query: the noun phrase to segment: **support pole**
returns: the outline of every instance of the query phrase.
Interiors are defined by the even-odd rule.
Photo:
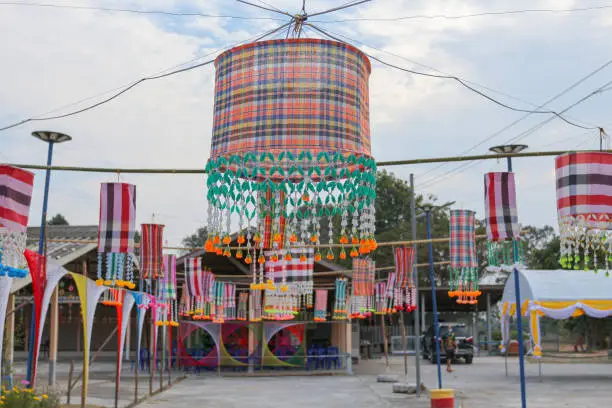
[[[438,380],[438,388],[442,389],[442,381],[440,357],[440,349],[439,326],[437,312],[437,305],[436,288],[434,272],[433,257],[433,246],[431,242],[429,242],[429,252],[430,272],[430,276],[432,292],[432,304],[434,323],[437,368]],[[426,211],[427,234],[427,238],[431,240],[431,211]],[[421,384],[417,384],[417,388],[419,388]]]
[[[58,348],[59,317],[59,288],[56,287],[52,296],[51,302],[50,319],[50,332],[49,355],[49,375],[48,382],[49,386],[54,386],[56,381],[56,367]]]
[[[415,356],[416,378],[416,394],[417,398],[420,398],[421,389],[420,354],[420,339],[421,327],[419,319],[418,311],[414,311],[415,337]],[[414,185],[414,176],[411,172],[410,177],[411,199],[411,238],[414,242],[417,236],[416,221],[416,197]],[[413,244],[414,260],[413,272],[414,276],[414,281],[417,297],[416,301],[418,304],[419,282],[417,248],[417,246]],[[422,305],[423,321],[423,327],[424,325],[424,300]],[[405,356],[405,365],[406,363],[407,356]],[[406,350],[406,346],[404,343],[404,350]]]
[[[15,294],[10,294],[8,299],[7,312],[4,334],[6,341],[4,349],[4,356],[5,364],[2,366],[6,369],[5,373],[8,378],[8,388],[12,388],[12,373],[14,354],[15,320]],[[4,373],[1,375],[5,376]]]
[[[421,327],[424,328],[426,327],[426,305],[425,298],[424,294],[421,294],[421,323],[422,321]],[[420,336],[420,332],[418,335]]]
[[[492,337],[491,314],[491,297],[490,293],[486,293],[486,302],[487,311],[486,309],[487,339],[487,347],[488,355],[492,355],[492,350],[493,344]]]
[[[53,142],[48,142],[48,148],[47,165],[43,201],[43,205],[39,241],[38,253],[42,255],[44,254],[44,249],[45,233],[47,213],[50,178],[51,171],[50,167],[52,163],[53,147]],[[27,371],[26,380],[30,383],[30,387],[32,386],[33,366],[35,334],[36,330],[35,328],[36,312],[35,304],[33,302],[32,308],[29,337],[28,357],[27,364]]]
[[[525,378],[524,355],[523,332],[521,310],[521,300],[519,278],[519,274],[518,269],[514,268],[514,278],[516,301],[516,313],[518,334],[519,354],[520,386],[521,384],[521,404],[522,408],[526,408],[526,389]],[[516,258],[517,242],[514,241],[515,251],[515,256]]]

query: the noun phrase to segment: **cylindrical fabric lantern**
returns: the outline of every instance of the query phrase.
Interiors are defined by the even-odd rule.
[[[459,209],[450,211],[450,288],[448,293],[450,297],[456,297],[459,304],[477,304],[476,298],[482,293],[478,290],[478,264],[476,255],[475,238],[475,212],[470,210],[465,210]]]
[[[612,249],[612,154],[605,152],[575,152],[559,155],[556,159],[556,173],[558,217],[561,242],[561,255],[560,262],[563,267],[576,269],[603,268],[608,272]]]
[[[161,295],[161,299],[168,304],[168,325],[175,327],[178,326],[177,294],[176,269],[176,255],[163,255],[163,276],[160,281],[162,286]]]
[[[333,320],[348,320],[347,290],[347,278],[337,278],[335,284],[335,301],[333,313]]]
[[[134,246],[136,207],[136,185],[124,183],[102,183],[100,198],[100,219],[98,233],[98,263],[96,284],[100,285],[124,287],[135,289],[133,270],[136,260],[134,256]]]
[[[27,263],[23,253],[26,247],[26,235],[34,178],[34,174],[16,167],[5,165],[0,165],[0,276],[19,277],[28,276]]]
[[[163,235],[164,225],[156,224],[141,224],[142,234],[140,250],[141,260],[141,274],[144,279],[153,279],[155,280],[163,276],[163,269],[164,265],[163,260]]]
[[[522,248],[520,240],[520,227],[518,221],[514,172],[492,172],[484,174],[485,190],[485,206],[486,232],[488,243],[488,262],[490,266],[513,265],[522,261]]]
[[[371,155],[370,143],[368,82],[371,66],[365,54],[348,44],[318,39],[288,39],[257,42],[230,49],[216,58],[215,99],[211,156],[207,166],[209,238],[205,249],[230,256],[231,215],[238,219],[239,230],[238,245],[247,245],[234,254],[239,258],[243,257],[247,263],[265,263],[264,249],[278,250],[295,245],[312,244],[316,245],[315,260],[323,258],[319,250],[321,229],[327,228],[330,244],[338,234],[338,242],[348,245],[352,256],[369,253],[377,247],[374,238],[375,162]],[[341,229],[334,232],[333,216],[341,218]],[[325,255],[328,260],[334,259],[334,253],[330,248]],[[343,247],[338,255],[344,259],[348,255]]]

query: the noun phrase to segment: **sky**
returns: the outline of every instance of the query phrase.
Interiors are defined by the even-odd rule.
[[[347,40],[373,56],[405,68],[458,76],[501,102],[522,109],[535,109],[611,60],[612,1],[463,0],[375,0],[359,6],[311,19],[320,27]],[[284,16],[229,0],[67,1],[47,0],[47,4],[190,12],[247,17],[239,19],[155,15],[0,4],[0,126],[49,113],[59,114],[87,106],[141,77],[213,59],[221,51],[273,29],[287,20]],[[30,123],[0,133],[0,162],[45,164],[47,146],[29,135],[35,130],[52,130],[70,134],[74,141],[56,146],[53,164],[92,167],[204,168],[209,154],[212,126],[214,66],[208,65],[182,74],[144,83],[121,97],[94,110],[63,119]],[[599,145],[599,131],[577,128],[543,114],[528,115],[501,107],[449,80],[417,76],[373,62],[370,89],[372,155],[380,161],[487,153],[490,146],[511,142],[529,144],[529,151],[596,149]],[[206,223],[206,188],[204,175],[147,175],[56,172],[52,174],[48,214],[62,213],[72,225],[94,225],[98,223],[99,183],[119,180],[137,185],[137,223],[158,222],[166,224],[165,239],[169,245],[179,245],[182,238]],[[436,195],[440,201],[456,201],[455,208],[471,208],[484,218],[483,173],[505,170],[506,161],[490,160],[464,164],[397,166],[386,169],[405,179],[413,172],[418,192]],[[514,159],[520,223],[540,226],[556,224],[554,157]],[[612,134],[612,91],[595,95],[566,112],[568,119],[586,127],[604,127]],[[539,110],[563,110],[612,80],[612,64],[584,81]],[[405,16],[460,15],[523,9],[564,9],[609,6],[595,10],[552,13],[524,13],[456,18],[411,18],[394,21],[371,20]],[[39,224],[45,174],[37,170],[30,219],[32,225]],[[346,4],[345,0],[306,0],[306,10],[311,13]],[[293,15],[301,9],[302,0],[265,0],[270,4]],[[306,36],[321,37],[311,29]]]

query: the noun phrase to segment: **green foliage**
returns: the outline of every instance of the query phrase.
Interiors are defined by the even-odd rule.
[[[207,227],[199,227],[195,233],[187,236],[182,240],[183,246],[191,248],[203,248],[205,244],[206,240],[208,236]]]
[[[65,217],[61,214],[56,214],[55,216],[51,218],[52,219],[47,222],[47,225],[69,225],[69,224]]]

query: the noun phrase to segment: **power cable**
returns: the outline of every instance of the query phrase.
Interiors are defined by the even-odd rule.
[[[281,14],[289,17],[293,17],[288,13],[281,10],[262,1],[259,1],[262,3],[266,5],[266,6],[255,4],[245,0],[235,0],[238,2],[258,8],[269,11],[275,13]]]
[[[65,9],[82,10],[99,11],[123,13],[150,15],[164,15],[176,17],[193,17],[216,18],[222,18],[246,20],[266,20],[285,21],[286,19],[267,17],[245,16],[222,15],[218,15],[195,12],[175,12],[159,10],[144,10],[125,8],[119,8],[92,6],[68,5],[52,4],[48,3],[26,2],[0,2],[0,6],[16,6],[29,7],[48,8]]]
[[[382,18],[351,18],[332,20],[313,20],[313,22],[326,24],[343,22],[364,21],[382,21],[386,22],[401,21],[417,19],[446,19],[450,20],[488,16],[510,15],[515,14],[542,13],[566,13],[590,11],[596,10],[611,9],[612,5],[602,5],[604,6],[583,7],[579,8],[559,9],[526,9],[512,10],[493,12],[485,12],[457,15],[445,15],[441,14],[429,15],[413,15],[400,17]]]
[[[117,98],[140,84],[144,82],[163,78],[195,69],[213,63],[214,59],[210,60],[183,68],[160,74],[144,77],[136,81],[125,87],[111,96],[104,99],[98,102],[81,109],[64,114],[44,117],[34,117],[26,119],[20,121],[0,128],[0,132],[31,122],[53,120],[76,115],[95,108],[107,103]],[[274,34],[290,25],[292,23],[287,23],[265,33],[254,40],[256,41]]]
[[[570,125],[584,129],[597,129],[597,127],[586,127],[571,121],[567,119],[555,111],[550,110],[544,111],[523,109],[511,106],[504,103],[471,86],[465,80],[453,75],[441,75],[422,72],[398,66],[399,65],[392,64],[370,54],[365,54],[370,58],[382,64],[399,70],[417,75],[435,78],[453,80],[457,82],[469,90],[498,105],[507,109],[519,112],[534,114],[547,114],[554,115]],[[340,42],[346,43],[346,42],[309,23],[305,23],[320,33]]]

